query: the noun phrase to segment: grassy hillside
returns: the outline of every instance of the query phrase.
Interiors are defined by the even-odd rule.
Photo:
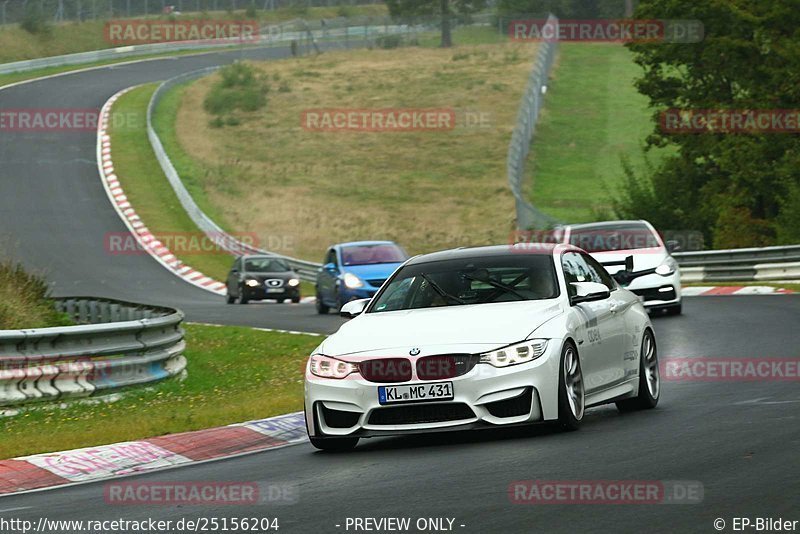
[[[633,81],[641,70],[632,60],[632,55],[622,45],[601,43],[562,43],[554,74],[546,94],[544,111],[541,117],[527,167],[529,178],[533,183],[532,202],[542,210],[566,222],[583,222],[610,215],[608,197],[618,186],[623,176],[620,157],[627,156],[635,167],[645,164],[642,151],[643,141],[653,128],[647,99],[636,91]],[[647,156],[655,163],[662,156],[656,151]]]
[[[331,242],[354,239],[384,238],[398,240],[414,253],[455,246],[506,241],[513,218],[512,199],[505,178],[505,159],[519,99],[531,67],[536,45],[504,43],[460,46],[454,49],[420,48],[340,52],[289,60],[256,64],[257,74],[268,88],[267,105],[259,111],[235,114],[233,123],[220,127],[202,105],[219,76],[203,79],[184,90],[177,113],[177,147],[169,147],[183,176],[200,188],[228,225],[239,231],[255,232],[287,246],[279,252],[316,260]],[[457,127],[448,131],[382,132],[313,132],[301,127],[302,112],[314,108],[446,108],[455,110]],[[467,117],[483,119],[483,124],[467,125]]]

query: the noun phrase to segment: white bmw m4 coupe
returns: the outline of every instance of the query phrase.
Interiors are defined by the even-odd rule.
[[[305,416],[311,444],[320,449],[339,450],[355,448],[359,438],[503,426],[552,421],[569,430],[578,429],[587,407],[614,402],[622,411],[656,407],[661,390],[655,337],[649,318],[639,298],[619,285],[596,260],[582,250],[570,245],[523,244],[450,250],[417,256],[400,266],[372,299],[350,301],[340,312],[352,318],[315,350],[307,363],[305,385]]]

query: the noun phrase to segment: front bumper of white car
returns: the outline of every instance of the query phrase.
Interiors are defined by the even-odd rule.
[[[643,276],[634,280],[626,288],[641,298],[645,307],[649,309],[666,308],[679,305],[681,302],[681,288],[680,273],[677,269],[672,275],[665,276],[654,274]]]
[[[325,379],[314,376],[307,370],[305,385],[305,414],[310,437],[368,437],[511,425],[556,419],[558,410],[558,379],[561,340],[550,340],[544,353],[534,361],[502,368],[479,362],[463,375],[441,380],[418,380],[415,373],[411,381],[387,384],[370,382],[357,373],[342,379]],[[402,403],[383,405],[379,402],[379,387],[416,384],[424,385],[452,381],[453,399],[443,401]]]

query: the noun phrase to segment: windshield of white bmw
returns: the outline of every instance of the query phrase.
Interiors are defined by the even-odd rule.
[[[414,264],[402,268],[376,297],[369,311],[373,313],[425,308],[550,299],[557,297],[559,293],[552,257],[548,255],[527,255],[518,257],[509,256],[481,258],[457,259]]]

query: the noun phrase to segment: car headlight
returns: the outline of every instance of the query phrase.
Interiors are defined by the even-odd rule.
[[[676,270],[678,266],[677,262],[671,257],[664,262],[655,269],[655,273],[664,276],[668,276],[673,274]]]
[[[358,373],[358,365],[319,354],[313,354],[310,359],[310,363],[309,367],[312,374],[321,378],[342,379],[357,371]]]
[[[343,278],[345,286],[348,288],[353,289],[362,287],[364,285],[362,281],[356,276],[351,273],[345,273]]]
[[[540,357],[546,351],[548,339],[534,339],[525,342],[482,354],[480,356],[480,363],[484,363],[489,364],[495,367],[505,367],[530,362]]]
[[[257,280],[253,279],[249,279],[245,281],[245,284],[250,287],[256,287],[260,285],[260,282]]]
[[[295,287],[299,285],[301,280],[294,278],[288,280],[288,285],[291,287]]]

